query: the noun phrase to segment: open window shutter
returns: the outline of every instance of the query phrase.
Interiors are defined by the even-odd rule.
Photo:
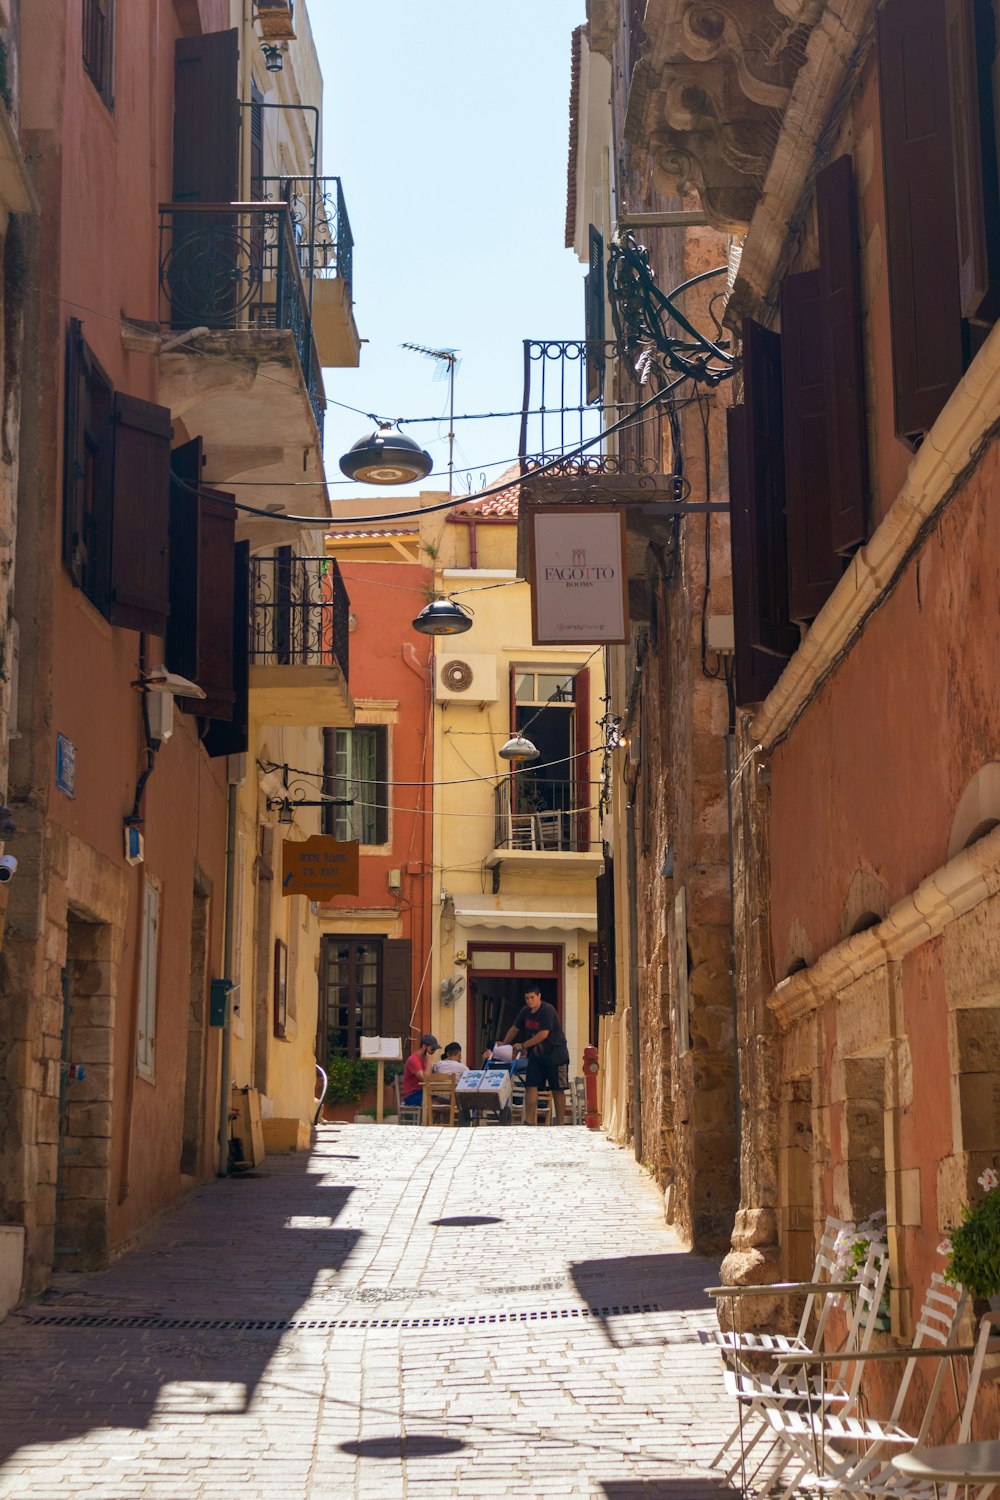
[[[85,448],[84,427],[87,397],[86,384],[86,350],[80,319],[70,318],[67,329],[65,378],[64,491],[63,559],[78,588],[83,586],[86,567],[85,507]]]
[[[942,0],[888,0],[876,13],[876,28],[886,207],[887,251],[892,335],[896,434],[911,445],[929,429],[964,372],[955,223],[954,169],[949,112],[949,92],[943,80],[947,38]]]
[[[587,851],[590,846],[590,726],[590,669],[585,667],[576,672],[573,679],[575,749],[574,768],[573,806],[577,809],[575,836],[575,845],[578,850]]]
[[[204,748],[210,757],[244,754],[249,748],[249,661],[250,639],[250,543],[245,541],[236,544],[234,551],[234,578],[232,632],[233,667],[232,671],[233,701],[231,719],[216,718],[209,721],[203,739]]]
[[[781,341],[785,443],[789,585],[789,612],[793,620],[808,621],[816,616],[838,580],[842,566],[833,549],[831,537],[831,405],[824,373],[823,302],[818,269],[785,277],[781,290]]]
[[[780,336],[747,318],[743,324],[743,348],[746,424],[748,490],[746,500],[753,564],[751,638],[754,646],[777,656],[789,658],[798,645],[798,632],[791,623],[788,605],[788,553],[786,519],[786,480],[784,447]]]
[[[945,0],[952,142],[954,170],[960,306],[964,317],[990,324],[1000,315],[1000,198],[991,70],[996,48],[995,21],[991,0]]]
[[[749,503],[748,462],[745,407],[741,405],[727,409],[727,420],[732,568],[735,650],[735,686],[737,703],[744,707],[763,700],[778,679],[783,665],[781,659],[760,651],[753,643],[753,624],[755,609],[754,561]]]
[[[589,268],[585,278],[585,338],[588,344],[586,352],[586,399],[589,404],[598,399],[602,391],[604,368],[605,311],[604,290],[604,238],[594,225],[589,225]]]
[[[616,1006],[614,888],[613,860],[609,859],[605,861],[604,873],[596,878],[596,892],[598,1013],[604,1015],[614,1014]]]
[[[264,122],[263,95],[255,81],[251,81],[251,94],[252,104],[249,113],[250,139],[250,195],[252,200],[262,200],[264,196]]]
[[[410,939],[385,940],[382,947],[382,984],[380,1030],[381,1036],[402,1037],[404,1056],[408,1053],[410,1034],[410,1020],[412,1004],[412,951]]]
[[[829,413],[828,446],[831,542],[835,551],[847,554],[866,540],[867,447],[856,197],[852,161],[846,154],[833,162],[817,177],[816,192],[822,302],[821,310],[826,406]]]
[[[109,602],[108,617],[111,624],[165,636],[170,607],[169,533],[170,529],[170,446],[172,427],[169,409],[120,392],[114,397],[114,453]]]
[[[234,672],[234,591],[235,512],[231,496],[202,487],[199,499],[198,550],[198,668],[195,679],[206,695],[204,700],[184,700],[185,709],[208,719],[231,720],[235,703]]]
[[[375,750],[375,785],[369,789],[369,794],[375,803],[375,843],[382,844],[388,842],[388,797],[389,793],[388,776],[388,742],[389,730],[388,726],[373,726]]]
[[[199,489],[203,463],[201,438],[195,438],[172,450],[170,457],[170,609],[166,640],[166,664],[170,670],[191,680],[196,680],[198,669],[198,617]]]
[[[173,152],[173,198],[175,202],[231,203],[239,198],[239,153],[238,31],[234,29],[181,38],[175,43],[175,86]]]

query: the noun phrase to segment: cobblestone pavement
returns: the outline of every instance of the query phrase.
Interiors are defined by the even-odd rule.
[[[108,1500],[334,1500],[394,1497],[592,1496],[607,1500],[701,1500],[730,1492],[704,1467],[732,1420],[715,1356],[697,1341],[711,1311],[701,1289],[718,1277],[716,1264],[685,1254],[663,1222],[660,1196],[626,1151],[581,1128],[460,1130],[324,1125],[311,1157],[269,1157],[257,1177],[209,1184],[105,1274],[62,1278],[53,1293],[0,1325],[0,1495]]]

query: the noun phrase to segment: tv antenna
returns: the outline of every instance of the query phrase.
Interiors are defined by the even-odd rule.
[[[437,349],[412,342],[404,342],[400,347],[425,356],[439,362],[435,378],[447,378],[449,383],[449,431],[448,435],[449,453],[449,494],[453,494],[454,450],[454,410],[455,376],[456,368],[459,361],[459,353],[456,349],[444,348]]]

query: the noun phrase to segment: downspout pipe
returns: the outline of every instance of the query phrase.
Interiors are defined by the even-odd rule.
[[[223,953],[223,973],[229,987],[227,995],[221,1042],[218,1149],[217,1176],[224,1177],[229,1176],[229,1116],[231,1104],[232,1022],[232,1001],[231,976],[233,971],[234,945],[235,885],[238,872],[236,868],[238,785],[231,782],[228,789],[226,871]]]
[[[629,1003],[631,1015],[631,1044],[633,1099],[633,1139],[635,1160],[641,1163],[643,1156],[641,1101],[641,1056],[639,1026],[638,933],[637,863],[636,848],[636,819],[634,803],[630,800],[626,806],[628,923],[629,939]]]
[[[742,1113],[738,983],[736,965],[736,930],[733,819],[733,786],[736,758],[735,727],[731,722],[725,738],[727,793],[727,822],[729,869],[731,967],[732,977],[733,1049],[734,1060],[737,1164],[742,1175],[742,1144],[743,1122]]]

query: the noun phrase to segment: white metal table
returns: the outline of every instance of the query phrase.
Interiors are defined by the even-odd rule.
[[[909,1478],[935,1484],[959,1484],[976,1487],[1000,1484],[1000,1441],[991,1440],[919,1449],[892,1459],[892,1466]]]

